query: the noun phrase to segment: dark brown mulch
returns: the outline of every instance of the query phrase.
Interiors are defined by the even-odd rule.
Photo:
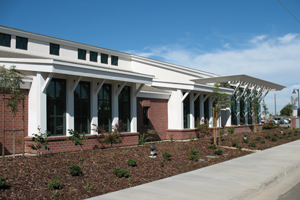
[[[61,176],[62,189],[56,191],[56,199],[83,199],[138,185],[149,182],[197,169],[245,155],[252,152],[243,151],[234,149],[221,148],[226,155],[222,155],[217,158],[207,158],[206,155],[215,155],[214,150],[207,148],[211,145],[212,138],[203,139],[185,142],[157,142],[157,158],[149,158],[150,150],[148,145],[136,147],[86,151],[82,152],[58,154],[28,157],[6,158],[5,161],[0,160],[0,176],[3,175],[7,176],[7,181],[10,187],[6,189],[0,189],[0,199],[54,199],[53,191],[49,190],[47,186],[49,182],[54,180],[57,176]],[[243,144],[242,140],[243,134],[224,136],[222,145],[226,145],[231,146],[232,141],[237,140],[242,145],[248,148],[248,144]],[[256,147],[263,149],[300,138],[294,136],[294,130],[291,139],[283,139],[278,142],[272,142],[266,139],[266,145],[260,145]],[[131,181],[126,178],[117,178],[114,172],[114,167],[123,168],[130,171],[130,175]],[[71,176],[67,168],[74,164],[79,164],[83,172],[84,176]],[[190,160],[188,152],[192,149],[200,150],[201,158],[206,160],[201,162]],[[163,152],[168,152],[172,154],[171,160],[165,162],[165,166],[161,166],[162,156]],[[248,134],[251,141],[257,137],[263,137],[268,133],[259,132]],[[137,167],[129,167],[126,162],[129,159],[137,159]],[[93,186],[91,191],[87,191],[83,188],[88,184]],[[278,132],[279,129],[268,131],[269,133]],[[290,130],[285,130],[286,134]],[[82,157],[83,161],[78,160]]]

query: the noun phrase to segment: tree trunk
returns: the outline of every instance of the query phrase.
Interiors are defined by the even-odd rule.
[[[13,117],[12,121],[13,133],[12,131],[13,135],[13,158],[15,158],[15,137],[14,124],[14,117]]]
[[[213,128],[214,142],[215,146],[216,144],[216,134],[215,121],[215,110],[213,107]]]
[[[220,117],[219,120],[219,147],[221,144],[221,136],[220,132],[221,128],[220,121],[221,123]]]
[[[3,103],[2,110],[3,108],[2,123],[2,128],[3,132],[1,133],[3,133],[2,140],[2,158],[4,161],[5,149],[5,96],[3,93],[3,99],[2,97],[3,102],[1,103]]]

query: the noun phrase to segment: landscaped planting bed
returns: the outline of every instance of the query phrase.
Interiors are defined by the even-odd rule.
[[[98,150],[94,150],[72,153],[64,153],[49,155],[8,158],[0,161],[0,176],[6,176],[7,180],[8,186],[0,189],[0,199],[49,199],[53,198],[62,199],[83,199],[138,185],[204,167],[245,155],[253,152],[219,147],[224,152],[219,151],[222,155],[217,155],[213,149],[208,147],[211,146],[212,138],[203,138],[198,140],[179,142],[156,142],[157,158],[149,158],[150,153],[149,144],[143,146],[123,148]],[[290,129],[284,129],[285,136],[280,134],[280,129],[274,129],[255,133],[248,133],[249,143],[255,141],[257,147],[251,147],[243,141],[244,134],[235,134],[222,137],[222,146],[232,146],[233,140],[247,149],[264,149],[278,145],[298,139],[300,134],[295,136],[293,130],[290,139],[288,136]],[[271,141],[274,133],[278,134],[277,141]],[[264,139],[266,135],[271,135],[271,139]],[[77,176],[72,176],[69,169],[72,165],[72,174]],[[256,141],[256,137],[261,137],[261,141]],[[208,158],[207,155],[212,156],[218,156],[215,158]],[[265,144],[259,143],[263,140],[266,140]],[[204,161],[198,161],[199,158],[204,159]],[[278,139],[281,135],[284,139]],[[118,178],[116,174],[120,177],[123,175],[124,177]],[[166,156],[164,160],[163,155]]]

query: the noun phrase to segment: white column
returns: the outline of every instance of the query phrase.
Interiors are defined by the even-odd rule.
[[[182,91],[178,89],[177,90],[177,94],[178,112],[177,118],[178,122],[178,129],[182,129],[184,128],[183,113],[183,102],[181,100],[183,96]]]
[[[98,93],[95,93],[95,91],[97,87],[97,79],[93,79],[91,83],[90,93],[91,103],[90,109],[91,117],[91,121],[90,125],[91,129],[91,134],[96,134],[98,133],[94,130],[95,128],[94,124],[95,125],[98,126]]]
[[[261,124],[261,112],[262,114],[261,109],[261,104],[259,103],[258,116],[258,124]]]
[[[131,114],[130,131],[131,132],[137,132],[137,100],[135,96],[136,90],[137,90],[136,88],[136,84],[134,83],[132,83],[130,90],[130,102]]]
[[[231,107],[230,106],[226,108],[226,121],[227,119],[226,124],[225,126],[231,126]]]
[[[11,48],[14,49],[16,48],[16,36],[12,35],[11,38]]]
[[[71,92],[71,88],[74,86],[74,82],[75,78],[73,77],[68,77],[66,87],[66,135],[69,136],[70,136],[68,129],[70,129],[74,130],[74,93]]]
[[[236,102],[237,108],[237,112],[236,110],[237,114],[237,125],[240,125],[240,100],[237,100]]]
[[[204,124],[204,119],[205,121],[204,116],[204,101],[203,100],[204,96],[203,95],[205,94],[202,94],[199,96],[200,100],[200,107],[199,105],[200,109],[200,124]]]
[[[249,100],[245,101],[244,111],[245,115],[244,117],[245,121],[245,125],[248,125],[248,101]]]
[[[213,127],[213,112],[212,107],[213,109],[213,103],[212,96],[210,96],[208,97],[209,105],[209,109],[208,107],[209,111],[209,127]]]
[[[119,104],[118,99],[118,95],[116,95],[116,93],[118,90],[118,82],[115,81],[112,86],[112,127],[113,129],[118,122],[119,120],[119,115],[118,102]]]
[[[190,107],[190,127],[191,129],[195,128],[195,120],[194,105],[194,99],[193,101],[194,97],[194,93],[192,92],[188,95],[190,95],[189,101]]]

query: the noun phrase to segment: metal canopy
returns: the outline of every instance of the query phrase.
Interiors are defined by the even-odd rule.
[[[268,81],[243,74],[239,75],[234,75],[215,77],[208,78],[194,79],[189,80],[192,81],[196,83],[204,84],[211,83],[217,83],[215,82],[224,83],[237,84],[239,83],[243,85],[251,84],[251,86],[258,86],[264,90],[266,91],[267,90],[278,91],[283,89],[287,87],[285,86],[274,83]]]

